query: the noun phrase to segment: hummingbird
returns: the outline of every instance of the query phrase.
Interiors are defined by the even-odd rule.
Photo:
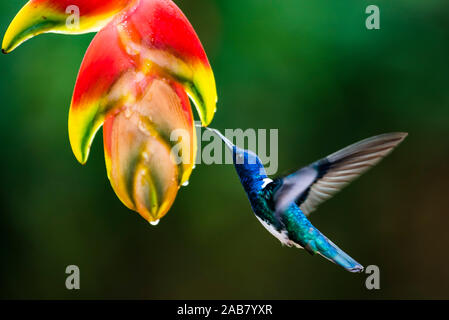
[[[237,147],[217,129],[206,128],[220,137],[232,153],[233,163],[256,217],[267,230],[285,246],[303,249],[313,255],[317,254],[353,273],[363,272],[364,267],[342,250],[310,223],[308,217],[320,204],[329,199],[355,179],[382,160],[386,156],[407,137],[408,133],[391,133],[379,135],[356,143],[311,164],[287,176],[271,179],[267,175],[265,169],[260,159],[254,152]]]

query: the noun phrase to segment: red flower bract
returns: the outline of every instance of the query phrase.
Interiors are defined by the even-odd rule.
[[[217,97],[214,76],[203,48],[192,26],[178,7],[170,0],[100,1],[31,0],[19,13],[8,28],[1,48],[7,53],[26,40],[43,32],[81,33],[100,30],[93,40],[86,53],[76,83],[69,116],[69,137],[75,157],[83,164],[87,161],[91,144],[98,129],[104,124],[105,154],[108,176],[117,195],[127,207],[138,212],[149,222],[156,222],[168,212],[181,185],[188,181],[194,166],[196,151],[196,140],[194,122],[189,97],[194,103],[204,126],[212,121],[215,112]],[[78,6],[80,15],[78,29],[69,28],[66,24],[66,6]]]

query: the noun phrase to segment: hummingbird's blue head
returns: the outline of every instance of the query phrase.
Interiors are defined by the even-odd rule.
[[[234,165],[237,171],[240,176],[244,175],[253,176],[255,177],[261,175],[266,176],[265,170],[258,156],[253,152],[249,150],[245,150],[238,147],[234,145],[232,148]]]
[[[233,158],[233,162],[237,172],[240,178],[241,182],[247,191],[260,189],[264,184],[264,180],[267,176],[263,165],[259,158],[254,152],[247,150],[242,149],[236,146],[228,139],[217,130],[215,129],[207,128],[214,132],[222,139],[225,144],[232,152]]]

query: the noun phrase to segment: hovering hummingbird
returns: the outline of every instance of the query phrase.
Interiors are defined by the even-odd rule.
[[[334,263],[351,272],[362,272],[364,267],[339,248],[309,222],[307,217],[323,202],[329,199],[355,179],[382,160],[386,156],[406,138],[407,133],[390,133],[373,137],[347,147],[290,175],[273,180],[268,177],[260,160],[256,154],[248,150],[244,150],[236,146],[216,129],[206,128],[217,134],[232,152],[234,165],[256,216],[263,226],[284,245],[304,249],[313,255],[317,253]]]

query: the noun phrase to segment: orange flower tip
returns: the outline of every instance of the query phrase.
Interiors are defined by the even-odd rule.
[[[75,154],[75,156],[78,162],[83,166],[85,166],[87,163],[88,159],[88,155],[81,155]]]
[[[72,150],[75,157],[78,162],[83,166],[87,164],[88,159],[89,155],[89,151],[85,152],[83,152],[83,150],[79,148],[74,148],[72,143]]]

